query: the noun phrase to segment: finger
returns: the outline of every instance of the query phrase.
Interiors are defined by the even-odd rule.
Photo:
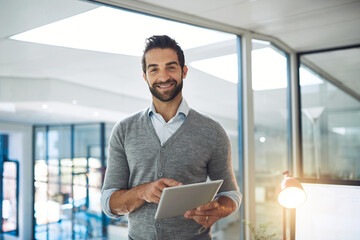
[[[162,192],[159,189],[155,188],[150,188],[152,189],[148,189],[146,193],[145,192],[144,200],[147,202],[151,202],[158,203]]]
[[[203,226],[205,226],[207,228],[211,227],[217,220],[219,220],[218,218],[210,216],[206,216],[204,220],[204,222]]]
[[[194,216],[202,216],[200,217],[204,216],[215,217],[219,217],[220,215],[219,211],[216,209],[212,209],[214,210],[200,211],[196,211],[198,210],[193,211],[191,215]]]
[[[152,196],[149,198],[149,202],[155,203],[159,204],[160,200],[160,198],[156,196]]]
[[[194,210],[190,210],[188,211],[184,214],[184,215],[185,218],[189,218],[194,215],[194,213],[193,215]]]
[[[217,201],[213,201],[207,204],[202,205],[196,208],[197,211],[203,211],[215,209],[219,207],[219,203]]]
[[[159,202],[161,195],[161,191],[157,190],[156,194],[155,192],[148,192],[145,197],[144,200],[148,202],[150,202],[159,203]],[[155,191],[154,189],[153,191]]]
[[[154,197],[160,198],[162,194],[162,189],[156,188],[154,188],[152,194]]]
[[[149,202],[153,202],[158,203],[160,198],[162,194],[162,189],[161,184],[157,183],[158,182],[154,182],[147,185],[147,189],[145,190],[144,197],[145,201]]]
[[[158,180],[153,183],[153,187],[152,192],[156,193],[157,195],[162,193],[163,189],[167,187],[163,182],[161,179],[159,180]]]
[[[188,211],[184,214],[185,219],[186,218],[192,218],[192,219],[197,217],[204,218],[204,216],[215,216],[215,214],[211,211],[202,211],[190,210]]]
[[[217,219],[218,221],[218,218],[210,216],[193,216],[192,219],[196,221],[198,223],[202,225],[207,228],[212,226],[216,221]]]
[[[154,198],[155,197],[156,197],[156,203],[159,203],[159,199],[161,198],[162,192],[165,188],[173,186],[178,186],[176,185],[182,184],[172,179],[168,179],[162,178],[164,179],[160,179],[155,182],[154,182],[152,191],[151,192]],[[154,201],[155,203],[155,200],[153,200]]]
[[[154,197],[154,203],[155,203],[159,204],[160,200],[160,198],[158,197]]]
[[[179,186],[183,184],[173,179],[171,179],[163,178],[158,180],[166,187],[170,187]]]

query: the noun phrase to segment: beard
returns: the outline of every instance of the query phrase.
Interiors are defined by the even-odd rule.
[[[179,85],[176,81],[176,80],[172,79],[168,79],[166,82],[158,83],[154,83],[151,87],[149,84],[149,89],[153,96],[161,101],[166,102],[173,100],[177,95],[181,92],[183,84],[183,80],[182,77]],[[166,91],[163,93],[162,93],[157,90],[157,86],[159,85],[163,85],[166,84],[174,84],[174,88],[171,90]]]

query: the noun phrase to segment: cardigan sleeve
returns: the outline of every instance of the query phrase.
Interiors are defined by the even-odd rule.
[[[110,212],[109,201],[111,195],[114,191],[122,189],[128,189],[129,172],[129,168],[125,152],[122,138],[123,132],[121,128],[121,124],[117,123],[114,127],[110,136],[108,151],[108,156],[106,169],[104,181],[102,190],[101,195],[101,202],[104,213],[110,217],[120,217],[115,215]]]
[[[223,179],[224,181],[219,191],[219,192],[232,191],[238,191],[238,187],[236,181],[232,165],[231,152],[231,148],[230,141],[225,131],[219,123],[218,128],[217,135],[214,139],[214,141],[211,158],[208,164],[208,173],[211,180]]]

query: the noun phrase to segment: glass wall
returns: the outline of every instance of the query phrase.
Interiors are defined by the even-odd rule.
[[[105,124],[71,124],[73,125],[49,126],[42,126],[34,127],[35,137],[35,149],[34,172],[35,180],[34,184],[35,188],[35,239],[88,239],[102,237],[105,235],[103,228],[105,219],[102,213],[100,202],[100,194],[104,172],[105,152]]]
[[[3,233],[18,236],[18,228],[19,224],[18,221],[19,211],[18,213],[19,205],[18,199],[19,193],[19,162],[15,160],[9,160],[8,158],[9,136],[1,133],[0,138],[0,170],[1,174],[0,185],[0,197],[1,201],[0,210],[0,218],[2,223],[1,226],[0,233]]]
[[[81,42],[78,46],[68,45],[60,45],[64,47],[95,51],[111,61],[105,66],[110,66],[112,73],[107,69],[103,69],[97,64],[92,71],[101,73],[102,81],[91,80],[82,83],[100,89],[105,89],[103,103],[95,103],[101,110],[113,108],[115,113],[121,113],[118,120],[151,105],[151,94],[142,78],[141,59],[145,39],[153,35],[168,35],[177,41],[185,52],[185,62],[189,69],[187,76],[184,80],[183,95],[190,107],[211,117],[223,125],[230,138],[232,149],[232,160],[235,173],[238,179],[243,177],[238,165],[238,119],[237,114],[238,52],[236,35],[208,29],[118,9],[94,5],[89,11],[82,11],[77,15],[39,29],[46,36],[54,37],[55,40],[68,39],[65,43]],[[35,192],[36,229],[37,237],[52,236],[61,233],[65,239],[69,234],[90,237],[82,226],[88,226],[89,218],[80,219],[82,215],[97,216],[101,213],[99,206],[102,169],[106,162],[100,162],[99,131],[95,127],[88,125],[61,126],[36,127]],[[240,221],[238,213],[215,224],[213,238],[222,239],[240,238]],[[127,222],[126,217],[109,221],[108,234],[119,238],[119,229],[124,232],[123,236],[127,237]],[[45,30],[63,24],[67,26],[53,31],[58,33],[63,29],[68,30],[56,37]],[[76,25],[80,30],[69,30]],[[92,61],[97,62],[97,58],[94,54]],[[115,102],[110,99],[116,94]],[[99,110],[94,116],[102,115]],[[83,33],[88,30],[90,35]],[[107,139],[109,131],[105,132]]]
[[[359,62],[360,56],[358,49],[346,50],[305,55],[301,57],[302,63],[300,70],[302,127],[303,169],[303,178],[335,180],[360,180],[360,102],[358,96],[352,94],[352,92],[344,90],[336,85],[332,84],[331,80],[335,78],[343,84],[348,90],[350,88],[356,91],[356,81],[358,81],[358,75],[353,74],[359,69],[357,64],[352,63],[356,61]],[[333,67],[329,68],[326,64],[330,60],[337,63]],[[356,57],[350,58],[349,51]],[[325,75],[323,70],[327,70]]]
[[[256,218],[256,225],[265,224],[270,224],[268,230],[280,237],[282,232],[282,209],[277,200],[277,189],[283,177],[282,171],[289,168],[289,146],[288,142],[289,136],[288,115],[289,114],[287,102],[288,102],[288,64],[287,55],[269,42],[256,40],[252,40],[252,83],[254,106],[255,148],[255,168],[256,180],[255,184]]]

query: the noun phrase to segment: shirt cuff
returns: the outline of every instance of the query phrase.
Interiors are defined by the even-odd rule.
[[[235,190],[231,191],[229,191],[221,192],[216,195],[216,198],[221,196],[225,196],[228,197],[233,200],[236,206],[236,208],[234,212],[232,213],[235,213],[240,207],[242,199],[242,195],[239,191]]]
[[[107,216],[111,218],[119,218],[123,216],[124,215],[117,215],[112,213],[110,209],[109,203],[110,197],[115,191],[120,190],[116,188],[110,188],[112,189],[107,189],[102,191],[101,198],[101,203],[103,211],[105,214]]]

